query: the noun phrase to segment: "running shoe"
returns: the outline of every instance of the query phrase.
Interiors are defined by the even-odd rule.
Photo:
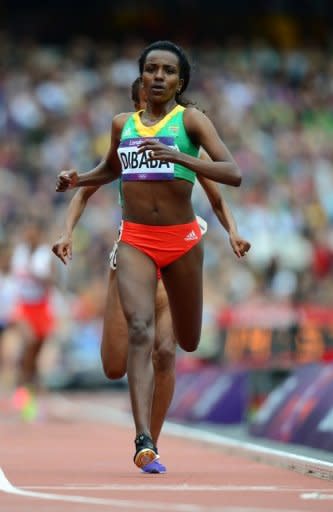
[[[153,460],[153,461],[141,468],[141,471],[144,473],[155,474],[162,474],[167,472],[167,470],[165,466],[161,463],[160,463],[158,459]]]
[[[17,411],[23,421],[30,422],[35,422],[39,417],[39,410],[36,395],[31,388],[23,386],[19,386],[15,391],[11,401],[13,409]]]
[[[145,466],[154,461],[158,459],[159,457],[157,450],[151,438],[145,434],[140,434],[136,437],[135,442],[136,452],[134,456],[134,462],[141,470]]]

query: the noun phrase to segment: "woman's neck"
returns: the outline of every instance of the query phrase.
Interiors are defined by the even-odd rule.
[[[154,124],[162,119],[177,106],[175,99],[165,104],[157,104],[152,105],[148,103],[145,110],[141,114],[141,120],[147,124],[148,123]]]

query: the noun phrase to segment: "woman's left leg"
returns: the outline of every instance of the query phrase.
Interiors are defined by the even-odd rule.
[[[128,332],[127,325],[120,301],[116,274],[118,270],[110,269],[109,277],[109,281],[104,314],[103,331],[101,347],[101,357],[105,375],[110,379],[117,379],[121,378],[126,374],[128,351]]]
[[[177,342],[183,350],[190,352],[196,350],[200,340],[202,320],[203,294],[203,246],[201,241],[180,258],[168,266],[162,269],[162,277],[168,296],[174,332]]]

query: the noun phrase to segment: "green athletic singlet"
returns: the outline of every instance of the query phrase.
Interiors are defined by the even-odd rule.
[[[196,175],[193,171],[183,166],[169,162],[164,162],[156,160],[149,160],[147,152],[139,154],[136,147],[142,142],[144,138],[152,138],[192,156],[197,157],[200,150],[191,142],[186,132],[183,121],[183,115],[185,107],[178,105],[161,120],[153,126],[145,126],[141,121],[139,111],[130,116],[124,125],[118,150],[118,154],[122,167],[122,173],[121,180],[126,181],[163,180],[182,179],[194,183]]]

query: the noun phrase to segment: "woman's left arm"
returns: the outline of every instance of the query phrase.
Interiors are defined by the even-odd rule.
[[[184,125],[191,140],[197,145],[201,146],[207,153],[210,159],[205,159],[195,158],[185,155],[185,161],[179,163],[189,168],[198,174],[202,176],[217,182],[233,186],[240,186],[242,179],[241,171],[238,166],[227,147],[221,139],[216,129],[210,119],[203,113],[195,108],[187,108],[184,113]]]
[[[233,186],[240,186],[242,179],[241,171],[227,148],[219,136],[213,124],[206,115],[194,108],[187,108],[184,112],[184,125],[189,136],[195,145],[203,147],[208,154],[211,160],[202,160],[167,146],[151,139],[145,140],[140,146],[139,152],[147,151],[151,159],[171,162],[179,164],[188,168],[198,174],[214,181]]]
[[[229,236],[229,241],[234,253],[238,258],[243,256],[251,249],[251,244],[240,236],[238,232],[237,224],[227,204],[219,190],[218,185],[214,182],[202,176],[198,176],[198,180],[205,192],[215,214],[221,224],[227,232]]]

